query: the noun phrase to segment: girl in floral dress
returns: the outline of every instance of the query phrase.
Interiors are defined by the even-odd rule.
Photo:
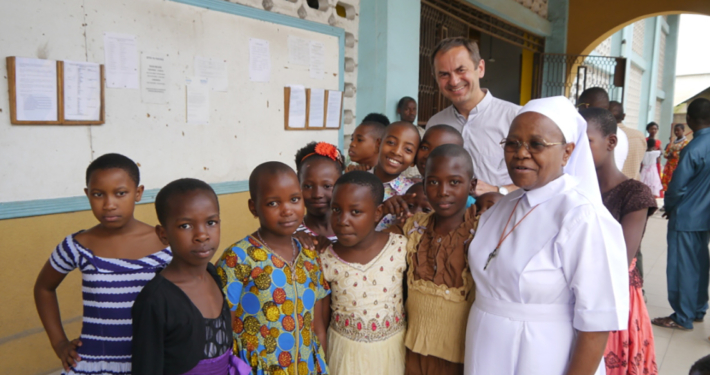
[[[217,274],[222,278],[227,301],[234,317],[232,327],[235,340],[234,353],[251,366],[255,375],[307,375],[328,374],[324,351],[326,333],[321,316],[323,300],[330,292],[328,284],[324,280],[319,256],[316,251],[304,248],[292,235],[303,221],[304,209],[301,191],[296,173],[288,166],[279,162],[268,162],[260,165],[252,172],[249,180],[250,192],[249,209],[260,221],[260,229],[226,249],[217,264]]]

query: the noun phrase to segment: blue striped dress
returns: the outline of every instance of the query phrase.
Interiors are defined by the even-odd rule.
[[[49,259],[52,267],[59,272],[66,274],[76,268],[82,272],[83,322],[81,336],[82,346],[77,350],[82,359],[73,370],[63,374],[107,374],[114,375],[131,373],[132,329],[131,309],[137,296],[147,282],[151,280],[159,270],[165,267],[172,259],[172,252],[167,248],[138,260],[133,260],[97,257],[90,249],[85,248],[74,239],[76,233],[66,237],[56,248]]]

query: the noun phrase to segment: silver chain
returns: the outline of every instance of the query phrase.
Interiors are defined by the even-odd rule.
[[[291,264],[295,263],[296,261],[297,256],[297,252],[295,244],[295,240],[291,236],[291,242],[293,257]],[[270,246],[268,244],[262,237],[260,233],[260,227],[257,231],[257,236],[260,241],[269,248],[273,250],[274,249]]]

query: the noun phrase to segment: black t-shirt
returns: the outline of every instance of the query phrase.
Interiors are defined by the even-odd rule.
[[[206,320],[199,310],[181,289],[158,273],[143,289],[138,296],[132,308],[133,325],[132,358],[132,375],[178,375],[189,371],[195,367],[199,361],[209,357],[205,353],[206,346],[210,346],[206,338]],[[231,349],[231,318],[228,306],[225,300],[219,319],[223,322],[219,327],[227,330],[229,345]],[[221,281],[214,266],[210,262],[207,269],[222,291]]]

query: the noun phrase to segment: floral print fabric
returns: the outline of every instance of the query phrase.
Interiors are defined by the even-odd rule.
[[[293,267],[251,235],[225,250],[217,264],[217,271],[225,286],[224,290],[230,309],[236,313],[232,326],[235,342],[234,353],[253,367],[254,374],[295,375],[328,374],[323,350],[313,329],[314,309],[316,302],[330,294],[330,289],[323,276],[318,255],[315,251],[303,248],[297,243],[299,253]]]

